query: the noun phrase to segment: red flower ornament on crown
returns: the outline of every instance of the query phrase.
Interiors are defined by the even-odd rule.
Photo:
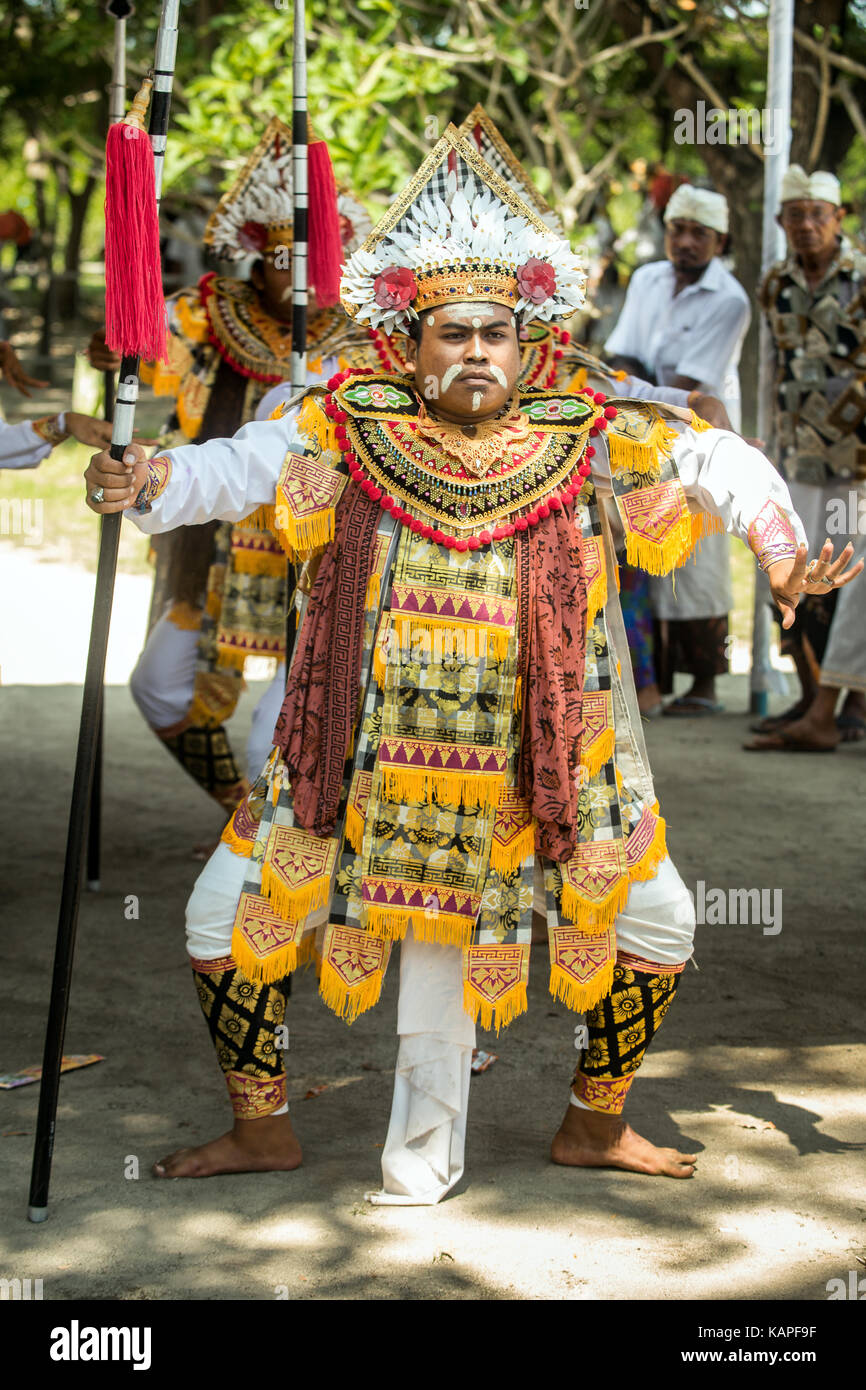
[[[523,298],[537,305],[543,303],[556,292],[556,276],[552,266],[546,262],[532,256],[517,269],[516,276],[519,289]]]
[[[417,292],[417,284],[412,270],[407,267],[390,266],[385,268],[374,280],[374,295],[376,303],[382,308],[400,310],[405,310],[411,303]]]
[[[246,221],[238,232],[238,243],[246,252],[261,254],[266,247],[268,229],[264,224],[253,221]]]

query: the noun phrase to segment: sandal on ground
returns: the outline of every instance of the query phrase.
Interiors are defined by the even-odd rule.
[[[662,710],[663,716],[682,717],[708,717],[723,712],[724,706],[712,700],[703,697],[687,696],[680,696],[669,702]]]
[[[791,737],[787,729],[782,728],[772,733],[762,736],[742,745],[743,749],[747,751],[781,751],[830,753],[836,751],[836,745],[830,745],[818,744]]]
[[[749,726],[752,732],[762,734],[775,732],[780,728],[803,717],[808,709],[808,705],[799,702],[778,715],[766,717]]]

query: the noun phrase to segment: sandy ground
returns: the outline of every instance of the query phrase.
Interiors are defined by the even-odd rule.
[[[701,1153],[698,1177],[687,1183],[553,1167],[546,1153],[566,1103],[576,1019],[547,996],[544,948],[534,951],[529,1012],[497,1040],[479,1035],[501,1060],[472,1084],[466,1174],[452,1196],[435,1209],[372,1209],[362,1194],[377,1185],[391,1094],[397,971],[392,967],[381,1007],[348,1029],[318,1004],[313,975],[299,977],[290,1006],[290,1101],[306,1160],[296,1173],[168,1183],[151,1180],[148,1165],[173,1147],[220,1132],[228,1117],[223,1088],[193,993],[183,945],[183,905],[197,872],[189,846],[218,833],[221,818],[148,733],[122,684],[108,687],[102,892],[83,897],[66,1052],[103,1052],[107,1061],[63,1078],[48,1223],[34,1228],[25,1219],[38,1087],[0,1092],[0,1157],[5,1177],[0,1232],[0,1277],[43,1278],[45,1299],[185,1299],[826,1299],[828,1279],[846,1278],[864,1252],[862,990],[856,967],[862,931],[862,801],[866,785],[866,746],[814,758],[743,753],[745,680],[733,675],[721,686],[728,713],[710,720],[653,722],[648,737],[673,855],[689,887],[782,890],[782,931],[765,935],[761,924],[700,926],[696,961],[631,1093],[629,1118],[649,1138]],[[0,733],[6,793],[1,804],[4,996],[0,1071],[19,1069],[41,1059],[80,700],[76,654],[56,648],[54,672],[20,660],[27,623],[12,616],[5,586]],[[137,649],[139,597],[119,591],[110,680],[118,679]],[[242,749],[257,688],[252,687],[234,721],[236,747]],[[83,579],[58,598],[77,614],[90,608]],[[138,920],[125,917],[128,895],[138,897]],[[40,637],[43,651],[56,642],[53,623]]]

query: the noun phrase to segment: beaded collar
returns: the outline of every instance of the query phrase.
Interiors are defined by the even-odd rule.
[[[401,377],[359,369],[337,373],[327,384],[323,410],[332,423],[336,446],[353,482],[399,522],[433,542],[462,551],[479,548],[528,529],[588,490],[594,446],[588,443],[617,413],[601,393],[576,395],[540,390],[521,391],[515,395],[514,407],[484,435],[486,442],[496,441],[497,424],[505,446],[489,448],[490,462],[482,476],[477,476],[454,451],[442,448],[443,422],[432,422],[413,384]]]
[[[257,290],[250,282],[212,275],[203,277],[200,283],[201,300],[207,316],[209,340],[223,359],[240,375],[267,383],[279,383],[291,375],[291,323],[279,321],[268,312]],[[345,335],[347,317],[338,306],[324,309],[311,316],[308,327],[307,345],[309,354],[328,356],[330,344]]]

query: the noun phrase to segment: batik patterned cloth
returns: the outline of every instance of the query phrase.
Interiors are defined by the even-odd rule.
[[[235,1116],[240,1119],[262,1118],[282,1107],[286,1099],[286,1082],[282,1050],[277,1030],[284,1023],[287,981],[267,984],[250,980],[237,968],[231,957],[219,960],[191,962],[200,1004],[212,1038],[220,1067],[225,1076]]]
[[[573,1080],[574,1094],[593,1110],[614,1115],[621,1113],[630,1086],[647,1050],[671,1003],[679,983],[682,967],[664,969],[651,963],[621,956],[613,968],[612,986],[609,995],[600,1001],[587,1014],[588,1040]]]
[[[526,1008],[537,828],[518,787],[519,750],[526,736],[520,673],[521,604],[533,602],[521,588],[514,535],[471,549],[447,548],[382,514],[377,543],[368,560],[357,713],[345,760],[333,833],[322,837],[296,823],[292,788],[280,746],[223,836],[250,866],[238,909],[231,951],[247,975],[274,980],[316,953],[321,965],[321,994],[349,1022],[377,1001],[392,944],[411,926],[417,936],[464,950],[464,1007],[484,1024],[499,1027]],[[547,893],[552,992],[573,1008],[590,1009],[611,991],[616,949],[613,923],[633,880],[651,877],[665,853],[664,826],[647,782],[633,785],[618,765],[615,711],[621,698],[605,613],[607,563],[597,500],[589,482],[573,505],[572,521],[585,557],[585,646],[582,663],[580,763],[576,770],[576,849],[564,863],[541,859]],[[692,523],[672,464],[647,448],[637,459],[648,477],[666,484],[661,506]],[[383,414],[407,389],[401,382],[392,393],[367,391],[374,414],[353,433],[351,442],[397,437],[397,426],[376,434]],[[327,420],[318,405],[302,416],[310,459],[330,459]],[[557,407],[553,412],[557,459],[568,459],[571,446]],[[672,553],[664,516],[653,541],[656,564]],[[279,491],[290,499],[300,457],[290,454]],[[321,569],[310,605],[336,582]],[[658,418],[648,410],[645,417],[660,454]],[[545,450],[527,456],[525,438],[515,445],[532,469]],[[547,405],[535,392],[530,399],[540,418]],[[323,485],[321,517],[332,509]],[[399,485],[410,487],[408,461]],[[433,455],[417,454],[429,470]],[[636,409],[629,433],[639,433]]]

